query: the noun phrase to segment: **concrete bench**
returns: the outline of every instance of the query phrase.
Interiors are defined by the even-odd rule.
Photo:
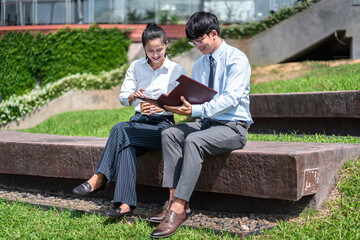
[[[289,133],[295,131],[298,133],[309,133],[313,134],[318,133],[324,133],[328,134],[360,136],[360,91],[352,91],[317,92],[295,93],[250,94],[250,107],[253,118],[255,122],[251,127],[249,132],[256,133],[274,133],[272,131]]]
[[[202,171],[193,198],[198,202],[204,202],[204,198],[209,198],[202,193],[214,193],[218,199],[225,199],[229,202],[235,201],[236,197],[247,198],[248,204],[240,204],[249,207],[249,203],[263,199],[271,199],[267,203],[276,203],[280,209],[285,201],[289,206],[298,202],[318,208],[328,196],[335,186],[335,177],[344,162],[350,159],[356,159],[360,157],[360,144],[336,144],[314,143],[278,142],[253,142],[249,141],[244,149],[233,151],[227,154],[215,157],[207,157],[204,162]],[[26,184],[30,184],[32,177],[40,177],[57,185],[60,179],[76,179],[78,184],[92,175],[106,142],[106,138],[80,137],[62,136],[5,131],[0,131],[0,180],[0,184],[5,185],[27,176]],[[161,151],[155,151],[146,153],[138,158],[138,166],[137,183],[139,187],[147,186],[153,189],[160,189],[162,177]],[[146,191],[142,196],[142,200],[153,201]],[[73,187],[75,183],[67,188],[69,193]],[[232,203],[232,210],[242,208],[235,208],[236,204]],[[303,199],[307,199],[304,203]]]

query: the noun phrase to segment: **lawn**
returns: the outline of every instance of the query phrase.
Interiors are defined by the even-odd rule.
[[[61,212],[53,210],[46,212],[39,208],[32,207],[25,204],[0,202],[0,219],[7,219],[5,224],[0,227],[0,237],[7,238],[60,238],[93,239],[97,238],[110,239],[116,238],[125,239],[147,239],[153,228],[155,227],[141,221],[132,224],[120,221],[110,221],[101,216],[93,215],[80,215],[69,211]],[[264,236],[254,238],[259,239],[360,239],[360,234],[360,159],[355,162],[348,162],[344,167],[338,187],[341,197],[335,201],[325,203],[325,209],[321,211],[308,211],[295,220],[278,223],[278,227],[268,232],[266,231]],[[107,137],[112,126],[119,121],[127,121],[134,112],[131,106],[116,110],[83,111],[64,113],[50,118],[34,128],[25,130],[26,132],[81,136]],[[248,140],[259,141],[281,141],[347,143],[360,143],[360,138],[351,136],[327,136],[322,134],[310,135],[297,135],[293,133],[287,134],[249,134]],[[183,229],[169,239],[232,239],[228,234],[218,235],[203,230]],[[188,119],[176,115],[176,122],[180,123]],[[10,212],[21,212],[17,217],[12,216]]]
[[[302,92],[330,91],[356,90],[360,90],[360,64],[353,64],[351,65],[345,65],[333,67],[327,67],[319,68],[304,74],[298,78],[286,80],[278,80],[274,81],[255,84],[251,86],[251,93],[279,93]]]
[[[57,135],[80,136],[103,137],[108,137],[110,131],[113,125],[120,121],[128,121],[130,117],[134,112],[133,107],[126,107],[116,110],[91,110],[63,113],[50,118],[33,128],[22,130],[21,131],[33,133],[43,133]],[[328,136],[323,134],[309,135],[302,134],[301,136],[294,133],[289,133],[285,134],[279,133],[281,134],[249,134],[248,139],[250,141],[281,141],[304,142],[317,142],[340,143],[360,143],[360,138],[352,136],[334,136],[336,135]],[[176,123],[181,123],[187,121],[186,117],[175,115],[175,119]]]
[[[26,203],[10,202],[0,199],[0,239],[149,239],[150,232],[156,227],[140,220],[133,223],[127,222],[124,220],[111,220],[100,215],[92,214],[90,215],[77,212],[71,212],[70,210],[60,211],[53,208],[47,212],[40,207],[32,206]],[[320,239],[326,240],[331,239],[360,239],[360,158],[356,161],[349,161],[343,166],[337,187],[338,197],[331,201],[325,202],[323,211],[308,211],[302,214],[297,218],[283,222],[279,222],[279,226],[269,231],[265,231],[263,236],[249,237],[253,239]],[[196,230],[189,228],[184,229],[180,228],[179,232],[167,239],[234,239],[229,234],[223,233],[217,235],[210,231],[206,231],[202,229]]]
[[[87,239],[148,239],[151,232],[155,227],[140,220],[134,223],[129,223],[119,220],[110,220],[98,215],[89,215],[68,211],[58,211],[54,209],[45,212],[42,208],[22,203],[9,203],[0,199],[0,239]],[[296,218],[289,221],[280,222],[277,228],[267,231],[261,236],[250,237],[257,239],[360,239],[360,159],[346,163],[338,180],[337,195],[326,203],[321,211],[314,211],[308,210]],[[128,121],[134,111],[130,106],[116,110],[78,111],[61,114],[50,118],[34,128],[21,130],[27,132],[77,136],[107,137],[112,126],[119,121]],[[251,93],[278,92],[289,92],[355,90],[360,90],[360,64],[355,64],[323,69],[317,69],[298,78],[289,80],[275,81],[253,85]],[[249,134],[248,141],[280,141],[346,143],[360,143],[360,138],[351,136],[327,136],[323,134],[310,135],[290,133],[286,134]],[[219,235],[202,230],[189,229],[182,229],[168,239],[228,239],[233,238],[228,234]],[[184,117],[176,116],[177,124],[188,120]]]
[[[77,212],[71,212],[70,210],[60,211],[53,208],[47,211],[38,206],[32,206],[26,203],[10,202],[0,199],[0,239],[148,239],[152,231],[157,226],[138,220],[132,223],[125,220],[113,220],[103,216],[94,214],[84,214]],[[232,237],[228,234],[217,235],[211,231],[197,230],[190,228],[180,228],[178,233],[168,239],[231,239]]]
[[[360,158],[356,161],[349,161],[342,168],[340,177],[338,180],[337,188],[333,193],[334,200],[327,201],[321,211],[309,211],[300,215],[298,218],[285,222],[280,222],[277,228],[275,228],[271,231],[265,231],[264,235],[260,237],[256,237],[256,239],[322,239],[326,240],[331,239],[337,239],[341,240],[348,239],[360,239]]]

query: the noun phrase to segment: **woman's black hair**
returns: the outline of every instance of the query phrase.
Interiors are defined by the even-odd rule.
[[[208,35],[212,30],[216,30],[219,36],[220,36],[220,29],[217,17],[213,14],[209,12],[201,11],[200,11],[193,14],[188,21],[186,25],[186,35],[189,40],[194,40],[199,38],[206,34]]]
[[[165,32],[161,27],[154,23],[148,23],[146,28],[145,29],[142,34],[142,43],[145,48],[147,42],[155,39],[160,38],[163,43],[166,44],[167,44],[167,37]]]

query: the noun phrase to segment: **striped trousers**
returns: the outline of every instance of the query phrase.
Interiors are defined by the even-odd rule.
[[[174,120],[173,116],[157,115],[142,115],[140,112],[131,117],[129,122],[120,122],[113,126],[106,144],[94,174],[100,173],[104,174],[108,183],[114,178],[116,178],[116,183],[113,201],[115,203],[125,203],[131,206],[136,206],[137,199],[135,190],[136,182],[137,161],[136,157],[148,151],[161,149],[161,134],[162,130],[174,124]]]

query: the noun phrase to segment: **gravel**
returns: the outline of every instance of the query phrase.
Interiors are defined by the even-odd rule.
[[[192,226],[195,228],[201,228],[212,229],[216,232],[222,231],[226,231],[233,235],[236,234],[242,236],[261,233],[261,230],[273,228],[277,225],[277,221],[283,220],[288,218],[288,216],[282,215],[270,215],[248,214],[238,213],[218,212],[202,210],[193,210],[191,215],[183,225],[188,226]],[[93,212],[101,212],[112,207],[111,200],[100,198],[78,198],[71,195],[66,195],[61,192],[57,195],[44,192],[33,192],[16,189],[9,189],[0,187],[0,198],[12,201],[27,202],[31,204],[39,205],[48,207],[53,206],[92,213]],[[138,203],[137,207],[134,211],[134,216],[126,219],[132,221],[137,217],[145,220],[149,217],[162,211],[162,206],[154,203],[149,204],[145,203]]]

